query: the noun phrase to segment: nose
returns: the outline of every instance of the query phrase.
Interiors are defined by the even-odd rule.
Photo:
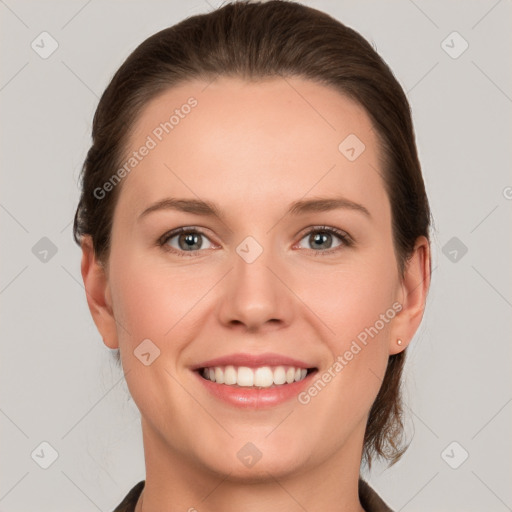
[[[244,258],[237,253],[233,255],[233,268],[226,277],[219,312],[219,320],[228,327],[238,326],[247,331],[266,331],[279,329],[291,324],[294,313],[293,295],[286,285],[287,277],[282,265],[271,253],[271,249],[264,249],[260,255],[253,261]]]

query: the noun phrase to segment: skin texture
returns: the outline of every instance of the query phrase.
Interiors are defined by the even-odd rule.
[[[384,375],[388,356],[406,348],[421,322],[429,283],[429,243],[421,236],[402,280],[399,276],[392,238],[390,204],[382,181],[377,137],[364,108],[330,88],[301,78],[271,79],[254,84],[235,78],[219,78],[211,83],[193,81],[170,89],[146,106],[130,138],[129,152],[138,149],[155,128],[193,95],[199,103],[124,179],[114,217],[110,258],[104,269],[95,258],[89,236],[83,242],[82,272],[92,317],[108,348],[119,348],[128,387],[141,413],[146,465],[146,486],[143,496],[143,511],[169,510],[232,511],[363,510],[358,500],[357,485],[366,421]],[[189,367],[212,358],[240,352],[255,354],[273,352],[304,360],[324,373],[362,331],[374,324],[397,301],[403,309],[305,406],[294,399],[264,410],[242,410],[211,397]],[[214,201],[223,213],[223,219],[170,210],[154,212],[136,220],[143,210],[157,201],[169,197]],[[372,217],[348,208],[285,216],[288,205],[296,200],[340,196],[365,206]],[[202,229],[201,248],[180,256],[159,247],[156,240],[168,231],[182,226]],[[354,245],[346,245],[334,235],[318,247],[307,228],[331,226],[349,233]],[[350,133],[365,143],[365,151],[352,163],[337,148]],[[132,352],[148,337],[161,350],[160,356],[147,367]],[[260,256],[249,265],[235,249],[249,235],[264,249]],[[250,469],[240,462],[236,454],[248,441],[257,446],[263,457]],[[185,252],[178,235],[166,244]]]

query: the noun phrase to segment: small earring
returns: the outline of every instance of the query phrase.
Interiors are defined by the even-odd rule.
[[[402,345],[402,340],[400,339],[398,339],[397,342],[398,345]]]

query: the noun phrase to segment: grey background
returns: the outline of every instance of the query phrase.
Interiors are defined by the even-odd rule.
[[[91,121],[98,98],[119,65],[144,38],[190,15],[208,11],[221,4],[213,1],[0,1],[1,198],[0,207],[1,400],[0,404],[1,452],[0,511],[110,511],[136,482],[145,477],[139,413],[130,397],[121,371],[116,368],[90,317],[80,274],[80,250],[72,240],[72,221],[78,198],[77,177],[90,142]],[[390,469],[378,464],[367,479],[396,511],[512,511],[511,467],[512,463],[511,309],[512,305],[512,205],[511,144],[512,72],[510,62],[512,5],[510,1],[315,1],[303,2],[329,13],[366,36],[390,65],[408,95],[412,107],[421,161],[435,221],[433,233],[433,278],[426,315],[409,351],[405,380],[408,431],[413,440],[402,460]],[[30,47],[43,30],[49,32],[60,46],[45,60]],[[457,59],[447,54],[441,43],[456,30],[470,45]],[[47,470],[40,467],[37,455],[44,440],[58,452],[58,458]],[[41,261],[44,248],[50,239],[55,248]],[[462,42],[451,39],[446,43],[458,51]],[[449,466],[461,463],[463,450],[470,455],[456,470]]]

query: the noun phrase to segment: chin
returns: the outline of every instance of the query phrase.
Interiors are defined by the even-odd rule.
[[[242,483],[255,484],[267,481],[273,477],[280,479],[294,472],[300,472],[307,459],[307,455],[303,447],[294,451],[289,444],[277,447],[268,442],[254,443],[246,441],[240,442],[232,441],[227,445],[219,446],[220,450],[216,452],[210,452],[208,458],[200,457],[199,462],[202,466],[217,474],[226,475],[228,480]]]

